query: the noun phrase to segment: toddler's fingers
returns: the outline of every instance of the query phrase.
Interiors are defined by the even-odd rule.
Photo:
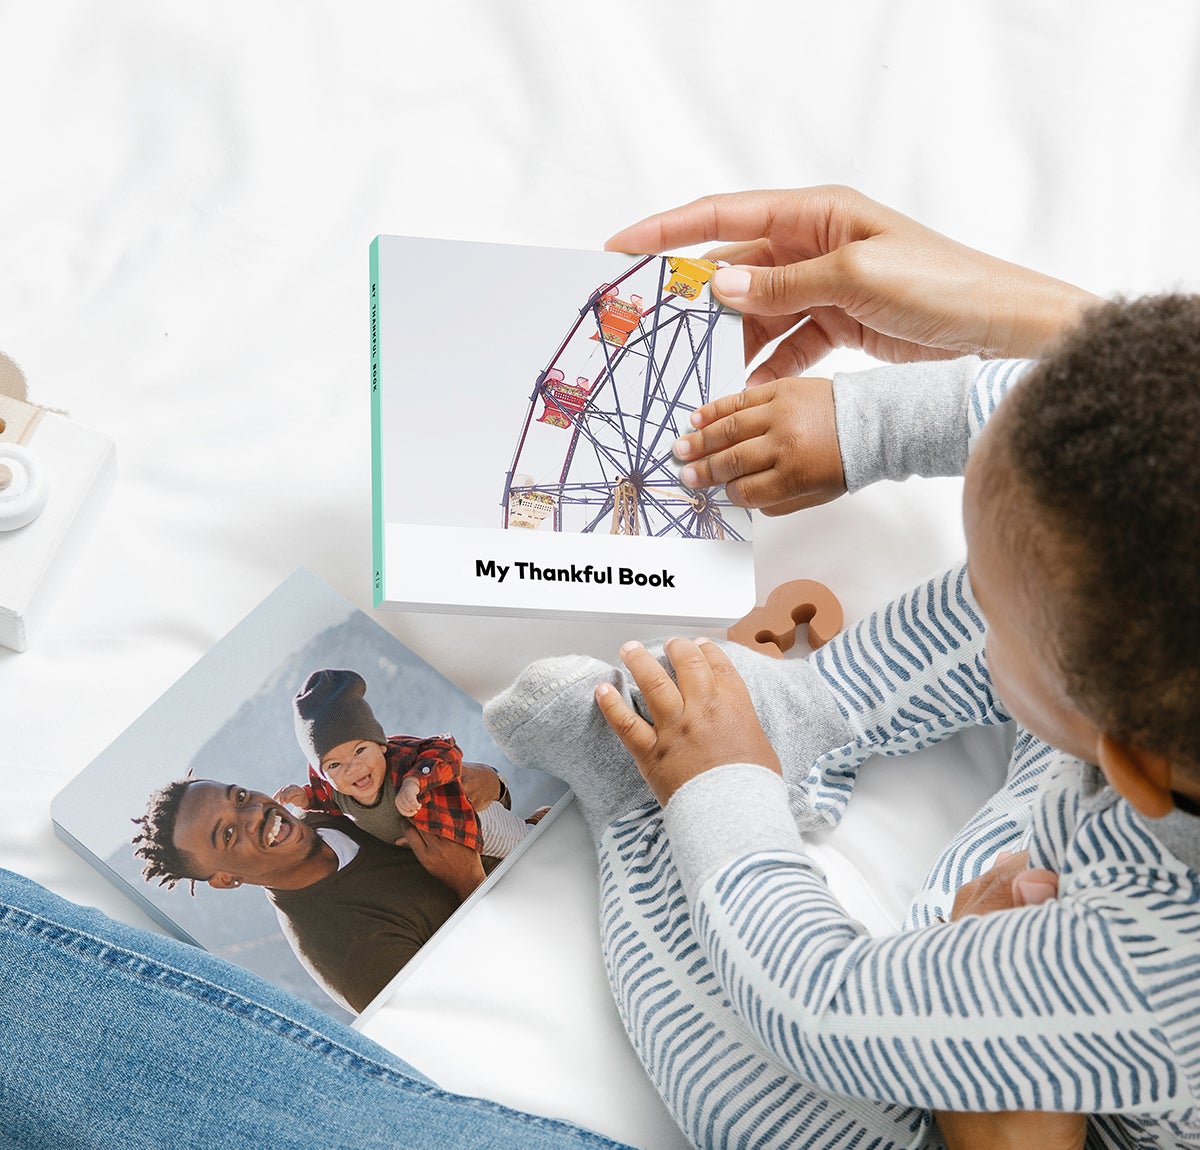
[[[712,671],[715,680],[722,680],[729,681],[730,677],[745,689],[744,681],[740,675],[726,651],[718,644],[706,637],[696,639],[696,644]]]
[[[596,688],[595,697],[597,704],[610,728],[635,760],[651,752],[656,744],[655,729],[628,706],[617,689],[608,683],[602,683]]]
[[[680,480],[685,487],[696,489],[711,487],[748,477],[754,477],[771,467],[773,456],[768,441],[763,437],[746,442],[738,443],[728,449],[684,467],[680,474]]]
[[[684,703],[699,696],[712,692],[714,681],[710,664],[703,651],[697,643],[685,638],[671,638],[665,646],[665,650],[675,670],[679,693]]]
[[[620,651],[622,659],[642,693],[644,700],[653,720],[656,725],[677,715],[681,707],[681,702],[679,690],[672,678],[655,657],[651,655],[641,643],[633,641],[623,645]]]
[[[691,422],[694,427],[701,429],[733,415],[738,412],[767,403],[773,396],[773,390],[756,389],[752,391],[746,390],[722,397],[703,405],[695,410],[691,417]]]
[[[724,417],[706,421],[700,429],[679,438],[673,446],[674,453],[681,460],[689,461],[702,458],[745,441],[761,437],[771,426],[771,410],[767,405],[768,395],[757,403],[747,402],[727,413]],[[754,395],[758,392],[771,389],[758,388],[748,394]]]

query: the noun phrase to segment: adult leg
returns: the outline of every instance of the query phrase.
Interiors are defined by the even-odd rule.
[[[72,905],[19,875],[0,873],[0,1146],[113,1150],[215,1146],[328,1147],[352,1150],[426,1150],[450,1146],[481,1150],[515,1147],[554,1150],[614,1147],[607,1139],[560,1122],[513,1111],[488,1101],[449,1094],[373,1042],[257,977],[188,945],[116,923],[97,912]]]

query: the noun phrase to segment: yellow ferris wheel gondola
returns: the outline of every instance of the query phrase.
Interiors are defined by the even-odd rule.
[[[688,300],[695,300],[720,265],[711,260],[680,257],[667,257],[667,264],[672,274],[666,286],[666,291]]]

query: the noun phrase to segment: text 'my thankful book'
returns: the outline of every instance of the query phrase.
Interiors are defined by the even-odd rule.
[[[672,448],[697,406],[744,386],[741,316],[717,303],[707,283],[716,265],[702,260],[381,236],[370,247],[370,299],[375,605],[444,612],[659,621],[701,625],[733,621],[754,607],[755,595],[749,513],[730,504],[721,487],[695,491],[682,486]]]

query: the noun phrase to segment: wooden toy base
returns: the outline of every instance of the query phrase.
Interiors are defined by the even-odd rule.
[[[4,423],[0,444],[21,442],[35,456],[48,477],[49,493],[45,506],[33,521],[14,530],[0,531],[0,645],[19,651],[28,649],[31,634],[39,629],[59,578],[70,566],[71,557],[112,484],[116,474],[115,449],[111,439],[61,416],[0,394],[0,421]]]
[[[727,630],[728,639],[778,659],[793,646],[798,626],[807,624],[809,645],[814,651],[832,638],[842,627],[844,616],[840,602],[828,587],[818,581],[798,579],[781,584],[772,591],[763,605],[757,607]]]

